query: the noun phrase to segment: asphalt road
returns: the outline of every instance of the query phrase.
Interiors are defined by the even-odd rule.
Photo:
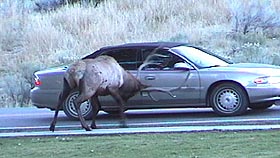
[[[190,126],[217,126],[240,125],[280,125],[280,106],[274,106],[270,108],[262,111],[257,111],[249,110],[245,115],[232,117],[218,117],[210,108],[204,109],[175,109],[143,110],[132,110],[126,112],[128,125],[130,128],[149,127],[167,127]],[[25,132],[44,131],[48,131],[48,128],[53,116],[54,112],[47,109],[27,108],[0,108],[0,133]],[[119,117],[100,112],[97,119],[97,126],[101,129],[114,129],[118,128],[119,122]],[[59,115],[56,131],[74,130],[81,130],[79,121],[68,119],[65,114],[61,111]],[[86,122],[90,125],[90,120]]]

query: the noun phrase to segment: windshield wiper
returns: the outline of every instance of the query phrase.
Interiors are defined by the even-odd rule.
[[[209,68],[216,67],[220,67],[222,65],[213,65],[209,66],[202,67],[205,68]]]

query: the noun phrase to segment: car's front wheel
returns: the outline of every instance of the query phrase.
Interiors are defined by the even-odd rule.
[[[72,91],[66,99],[63,105],[63,108],[64,112],[69,118],[74,119],[78,119],[78,114],[75,108],[74,101],[78,96],[79,94],[79,92],[75,90],[73,91]],[[91,119],[93,115],[93,112],[92,107],[89,101],[86,101],[82,103],[80,107],[82,115],[85,119]]]
[[[229,116],[240,115],[244,113],[247,109],[249,103],[248,98],[245,91],[238,85],[233,83],[223,83],[213,88],[212,92],[210,95],[209,102],[213,109],[216,113],[222,116]]]

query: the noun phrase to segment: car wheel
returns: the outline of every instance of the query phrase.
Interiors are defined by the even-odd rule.
[[[79,94],[79,92],[75,90],[73,91],[72,91],[66,99],[63,105],[63,108],[64,112],[69,118],[74,119],[78,119],[78,114],[75,108],[74,101],[78,96]],[[86,102],[82,103],[80,107],[82,115],[85,119],[92,119],[93,113],[92,107],[89,101],[84,101]]]
[[[235,84],[231,83],[224,83],[217,86],[213,89],[209,99],[211,105],[214,111],[218,114],[222,116],[229,116],[240,115],[244,113],[247,109],[249,102],[245,91],[239,86]]]
[[[272,106],[273,106],[273,102],[266,102],[262,103],[258,103],[250,104],[249,107],[250,108],[253,110],[264,110]]]

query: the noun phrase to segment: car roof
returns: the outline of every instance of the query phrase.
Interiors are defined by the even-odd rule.
[[[107,46],[103,47],[96,51],[84,57],[83,59],[97,57],[95,56],[105,51],[117,49],[126,49],[145,48],[152,49],[159,48],[168,49],[174,47],[185,45],[189,45],[189,44],[181,42],[143,42],[139,43],[129,43],[117,45],[111,46]]]
[[[102,49],[106,49],[110,48],[108,49],[117,48],[122,48],[139,47],[150,47],[154,48],[161,47],[165,47],[170,48],[183,45],[185,45],[188,43],[178,42],[144,42],[142,43],[129,43],[113,46],[102,47],[104,48]]]

